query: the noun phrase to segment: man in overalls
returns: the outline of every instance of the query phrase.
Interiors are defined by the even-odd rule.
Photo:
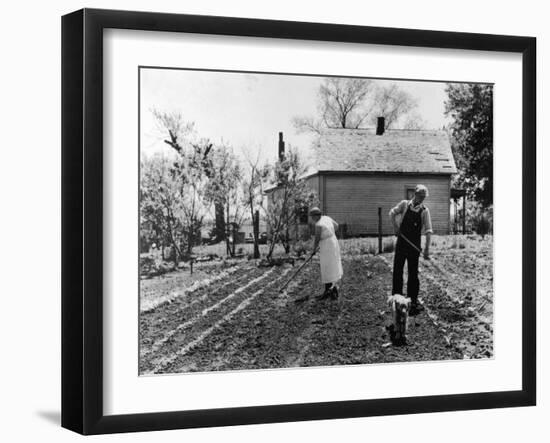
[[[423,308],[418,302],[419,285],[418,270],[419,259],[421,248],[421,235],[425,233],[426,237],[424,252],[424,258],[429,260],[429,252],[432,230],[431,220],[429,210],[423,203],[428,194],[428,189],[423,185],[416,185],[413,199],[401,201],[398,205],[391,209],[389,213],[397,239],[394,257],[392,294],[403,294],[403,271],[406,260],[408,264],[407,296],[411,299],[410,315],[417,315]]]

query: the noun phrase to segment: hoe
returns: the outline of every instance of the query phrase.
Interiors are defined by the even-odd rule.
[[[296,271],[286,282],[278,291],[282,293],[288,285],[299,273],[311,260],[313,258],[313,254],[311,254],[305,261]]]
[[[418,252],[422,255],[421,252],[422,251],[405,236],[403,234],[399,234],[402,238]],[[438,271],[443,274],[445,274],[444,273],[435,262],[431,259],[425,261],[429,262],[437,271]]]

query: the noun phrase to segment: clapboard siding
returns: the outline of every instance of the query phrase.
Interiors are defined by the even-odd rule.
[[[317,187],[323,212],[332,217],[339,223],[345,223],[348,227],[348,232],[353,235],[376,234],[378,230],[378,208],[382,207],[382,226],[384,234],[392,234],[393,230],[388,214],[391,208],[406,197],[406,188],[420,183],[426,185],[429,190],[429,196],[424,203],[430,211],[434,233],[449,234],[450,208],[450,175],[378,174],[321,174]],[[313,186],[314,180],[310,179]]]
[[[319,185],[321,178],[318,174],[309,177],[305,179],[308,186],[315,194],[318,199],[321,200],[321,198],[319,190]]]

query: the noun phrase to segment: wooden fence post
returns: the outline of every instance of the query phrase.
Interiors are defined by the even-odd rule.
[[[383,251],[382,250],[382,209],[380,206],[378,209],[378,245],[380,255]]]
[[[259,244],[259,212],[257,209],[254,214],[253,226],[254,246],[254,258],[256,259],[260,257]]]
[[[466,234],[466,196],[464,193],[463,200],[463,235]]]
[[[232,225],[233,243],[233,256],[235,255],[236,247],[236,237],[237,233],[236,229],[236,225],[234,222]]]

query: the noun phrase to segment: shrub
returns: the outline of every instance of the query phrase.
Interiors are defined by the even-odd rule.
[[[464,241],[463,238],[462,238],[458,236],[454,236],[453,239],[452,243],[449,247],[452,249],[464,249],[466,246]]]
[[[473,229],[479,234],[483,237],[490,232],[491,229],[490,225],[489,220],[486,214],[480,214],[478,218],[474,221],[474,224]]]
[[[484,236],[488,234],[492,234],[493,228],[493,208],[494,207],[490,206],[486,208],[482,207],[479,203],[475,202],[468,208],[467,213],[468,221],[473,231],[480,235],[484,238]]]
[[[171,266],[162,261],[161,257],[156,257],[152,255],[148,255],[140,257],[140,275],[147,277],[151,277],[161,275],[168,272],[174,270],[173,266]]]
[[[295,255],[299,257],[307,253],[308,252],[307,243],[308,242],[302,241],[296,241],[292,247],[292,249]]]
[[[377,248],[375,244],[367,239],[361,239],[363,240],[358,240],[356,247],[356,253],[362,255],[370,254],[373,255],[377,253]]]

